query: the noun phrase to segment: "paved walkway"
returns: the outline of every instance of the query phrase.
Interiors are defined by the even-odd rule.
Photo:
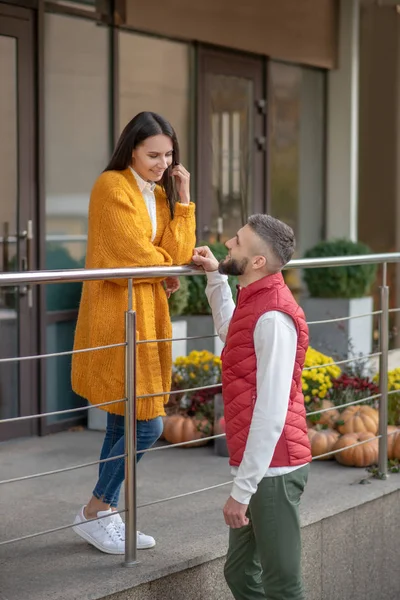
[[[0,600],[93,600],[176,571],[222,556],[226,550],[227,534],[221,511],[229,492],[229,486],[139,510],[139,528],[157,538],[156,549],[140,552],[140,565],[130,569],[121,568],[122,558],[103,554],[88,545],[69,530],[0,547]],[[0,486],[0,541],[55,527],[72,522],[79,507],[88,499],[96,477],[96,467],[90,467],[58,475]],[[149,454],[139,465],[138,500],[143,503],[230,480],[227,459],[215,456],[212,446],[189,449],[170,449]],[[0,445],[0,480],[69,466],[97,459],[103,435],[92,431],[74,431],[45,437],[13,441]],[[307,525],[400,488],[400,476],[393,475],[387,482],[373,480],[368,485],[358,485],[368,474],[362,469],[346,469],[333,462],[313,463],[309,483],[302,506],[302,524]]]

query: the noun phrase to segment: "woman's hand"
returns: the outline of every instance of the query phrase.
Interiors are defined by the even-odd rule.
[[[166,292],[168,298],[180,288],[180,281],[178,277],[169,277],[165,279],[164,284],[164,285]]]
[[[190,174],[180,163],[172,168],[171,174],[175,179],[176,187],[181,203],[188,205],[190,202]]]

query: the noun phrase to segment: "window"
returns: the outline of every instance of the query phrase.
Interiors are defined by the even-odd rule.
[[[183,43],[175,42],[134,33],[120,32],[119,43],[120,113],[120,131],[138,113],[142,111],[150,111],[158,113],[170,121],[177,133],[181,151],[181,161],[188,168],[190,164],[189,149],[189,81],[190,47]]]
[[[109,157],[109,103],[108,32],[106,28],[100,28],[92,21],[53,14],[46,14],[45,59],[45,102],[46,196],[46,269],[81,268],[85,263],[88,206],[91,189],[95,180],[107,164]],[[47,285],[47,307],[50,311],[77,308],[80,295],[80,284]]]
[[[46,205],[45,209],[46,251],[46,269],[80,268],[84,266],[86,249],[88,206],[91,189],[95,180],[106,166],[110,155],[109,76],[109,37],[107,28],[99,27],[92,21],[55,14],[47,14],[45,24],[45,117]],[[71,355],[50,358],[46,363],[46,401],[48,412],[81,406],[84,401],[72,391],[70,381]],[[74,313],[67,319],[62,315],[53,314],[47,325],[46,338],[48,354],[72,350],[75,325]],[[47,310],[51,312],[78,309],[82,283],[46,285]],[[71,418],[70,414],[47,418],[48,424]]]
[[[325,119],[324,110],[324,81],[325,75],[323,71],[270,61],[269,66],[269,143],[270,211],[274,216],[283,220],[293,227],[297,240],[297,253],[300,257],[310,247],[322,239],[324,226],[324,144]]]

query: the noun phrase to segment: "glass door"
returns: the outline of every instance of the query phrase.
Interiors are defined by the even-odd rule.
[[[0,220],[0,272],[9,272],[35,269],[32,260],[34,255],[32,246],[34,229],[33,214],[33,204],[35,189],[33,143],[34,136],[33,103],[33,55],[32,16],[31,11],[0,4]],[[28,287],[0,287],[0,359],[34,354],[33,317],[33,291]],[[0,362],[0,419],[7,419],[34,413],[36,408],[34,378],[36,366],[32,361]],[[12,437],[32,434],[38,425],[30,420],[11,423],[0,424],[0,442]]]
[[[198,202],[199,238],[211,242],[228,240],[246,222],[249,215],[264,210],[265,202],[266,127],[265,104],[263,97],[263,59],[243,55],[204,49],[199,49],[199,109]]]

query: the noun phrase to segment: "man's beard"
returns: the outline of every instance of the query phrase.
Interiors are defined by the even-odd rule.
[[[248,258],[244,258],[240,260],[236,260],[233,258],[228,258],[221,260],[219,264],[218,271],[222,274],[236,276],[242,276],[246,269],[249,260]]]

